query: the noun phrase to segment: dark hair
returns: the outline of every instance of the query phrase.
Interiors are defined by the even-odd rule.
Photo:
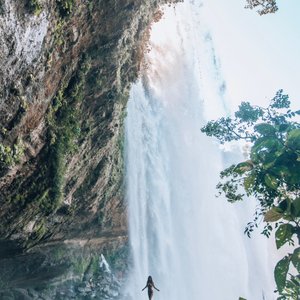
[[[153,281],[151,276],[148,276],[147,284],[150,283],[154,284],[153,283]]]

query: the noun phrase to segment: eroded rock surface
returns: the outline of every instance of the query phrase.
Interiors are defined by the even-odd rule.
[[[29,0],[25,1],[9,0],[0,0],[0,221],[0,297],[7,299],[45,299],[114,299],[119,297],[118,289],[125,277],[128,259],[126,209],[123,192],[123,123],[130,84],[137,78],[151,22],[159,16],[160,5],[172,1],[158,0]],[[109,275],[99,267],[99,257],[105,256],[111,268]]]

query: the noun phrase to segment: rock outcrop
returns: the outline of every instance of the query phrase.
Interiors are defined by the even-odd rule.
[[[0,299],[37,299],[42,295],[43,299],[113,299],[119,297],[118,288],[125,276],[128,260],[126,209],[123,190],[123,124],[130,86],[137,77],[148,37],[150,23],[160,16],[160,5],[177,1],[155,0],[34,0],[22,1],[0,0],[0,221]],[[99,266],[103,253],[111,268],[111,273],[106,273]]]

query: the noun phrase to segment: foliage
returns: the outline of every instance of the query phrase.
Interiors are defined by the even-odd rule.
[[[65,29],[65,22],[64,20],[60,20],[56,25],[53,32],[54,42],[52,43],[56,46],[60,46],[64,44],[65,42],[63,34]]]
[[[78,275],[83,276],[87,270],[89,266],[90,262],[90,259],[91,258],[82,256],[83,257],[78,257],[72,261],[73,272]]]
[[[233,165],[221,172],[221,181],[217,186],[220,194],[224,194],[230,203],[241,200],[246,196],[254,196],[258,201],[259,205],[255,213],[254,221],[248,223],[245,232],[250,238],[251,233],[262,219],[266,224],[262,233],[269,238],[271,230],[276,229],[275,236],[277,249],[288,243],[294,246],[296,236],[300,242],[300,124],[296,122],[297,115],[300,115],[300,111],[291,111],[289,97],[279,90],[267,108],[252,105],[248,102],[243,102],[236,113],[234,118],[221,118],[216,121],[211,121],[200,130],[206,134],[218,138],[221,143],[244,140],[252,145],[248,159],[240,163]],[[299,271],[299,247],[293,254],[289,254],[278,263],[275,269],[275,278],[279,294],[283,297],[293,297],[280,299],[298,299],[300,275],[295,276],[290,274],[287,280],[290,263]]]
[[[7,168],[13,166],[20,161],[21,158],[24,154],[24,147],[22,143],[20,142],[16,142],[12,147],[8,145],[5,145],[0,143],[0,169],[3,168]]]
[[[40,0],[29,0],[28,5],[28,7],[31,13],[33,13],[37,16],[39,16],[42,10],[42,6],[40,2]]]
[[[58,7],[59,11],[61,17],[65,17],[71,14],[73,9],[75,5],[75,0],[56,0],[56,3]]]
[[[21,208],[30,204],[32,210],[38,208],[43,214],[48,215],[54,212],[60,207],[63,194],[65,179],[66,166],[69,156],[77,150],[78,144],[78,140],[81,130],[81,120],[80,111],[83,95],[82,91],[85,83],[86,75],[90,67],[90,62],[89,58],[83,58],[76,73],[71,78],[68,84],[63,84],[61,88],[57,93],[47,111],[47,119],[48,131],[47,136],[48,140],[43,152],[41,154],[39,162],[39,168],[24,182],[16,183],[16,193],[8,201],[17,204]]]
[[[79,108],[82,97],[81,91],[83,87],[85,76],[89,69],[89,61],[87,58],[79,72],[68,85],[68,87],[63,87],[57,94],[53,101],[48,114],[49,134],[50,141],[49,160],[51,184],[51,188],[49,192],[49,195],[53,203],[57,204],[60,203],[64,181],[64,176],[66,169],[66,156],[74,152],[77,147],[76,142],[80,135],[81,130],[79,122],[80,118],[80,112]]]
[[[268,14],[271,13],[275,13],[278,9],[278,7],[276,3],[276,0],[246,0],[247,4],[245,7],[245,8],[252,9],[256,9],[259,14],[262,15]]]
[[[300,270],[300,246],[294,250],[294,252],[287,255],[277,263],[274,273],[278,291],[281,296],[277,299],[283,300],[290,299],[294,300],[298,300],[300,296],[300,274],[299,276]],[[289,279],[287,279],[288,272],[291,264],[294,266],[298,273],[298,275],[294,275],[290,274]]]
[[[87,4],[88,5],[88,9],[90,13],[93,11],[94,7],[94,2],[91,0],[89,0]]]

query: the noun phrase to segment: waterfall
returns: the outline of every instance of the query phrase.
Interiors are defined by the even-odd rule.
[[[178,4],[175,8],[166,8],[164,18],[152,27],[151,50],[147,55],[145,62],[146,66],[140,78],[132,88],[128,107],[126,123],[126,167],[127,195],[129,211],[130,242],[132,253],[133,267],[130,273],[125,299],[147,299],[147,292],[140,292],[150,274],[161,292],[155,292],[154,299],[185,300],[236,300],[241,296],[248,300],[275,299],[273,292],[272,263],[268,258],[269,245],[267,239],[258,235],[250,240],[243,235],[244,225],[251,220],[254,207],[250,200],[234,205],[227,203],[225,199],[215,197],[219,173],[229,161],[230,157],[220,151],[218,145],[201,133],[200,128],[210,119],[229,113],[229,102],[226,98],[226,88],[215,52],[211,35],[205,24],[201,24],[201,13],[202,5],[198,0]],[[231,152],[231,156],[240,156]]]

